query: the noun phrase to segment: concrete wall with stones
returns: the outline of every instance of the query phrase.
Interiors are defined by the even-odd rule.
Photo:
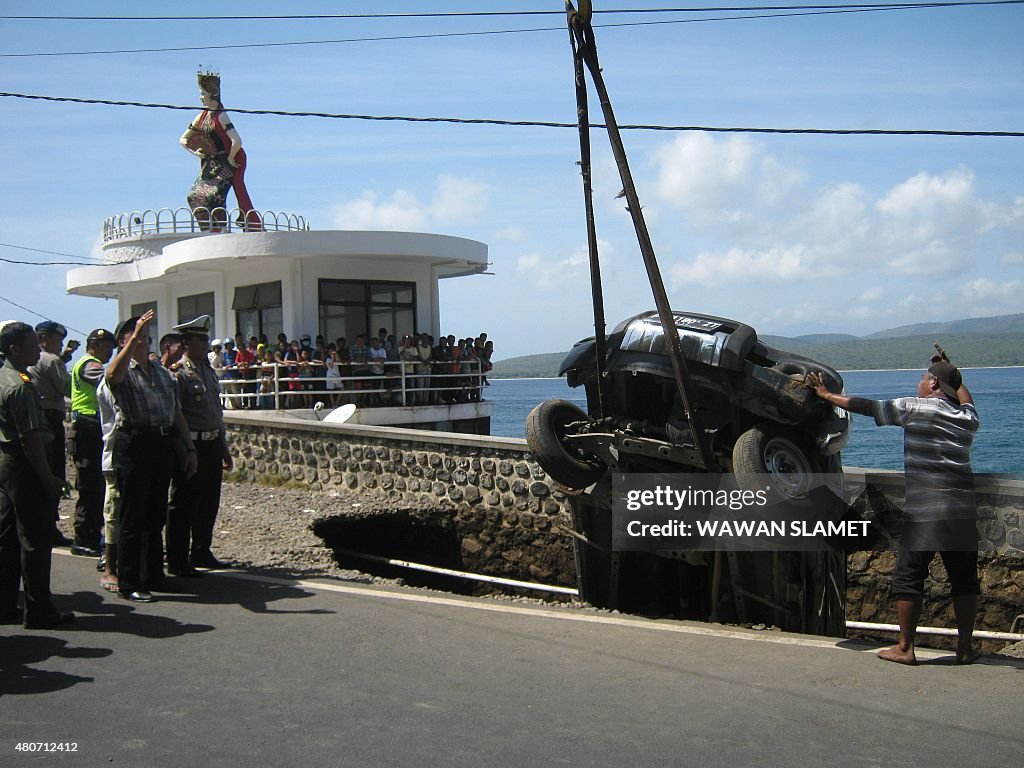
[[[1014,618],[1024,611],[1024,482],[979,474],[975,479],[979,518],[981,596],[976,626],[981,630],[1008,631]],[[897,623],[895,604],[890,595],[890,583],[895,564],[894,541],[879,540],[877,550],[854,552],[848,559],[847,619],[892,624]],[[880,522],[883,529],[895,528],[905,497],[905,488],[901,473],[848,468],[847,474],[867,485],[867,491],[858,503],[860,515]],[[947,576],[940,558],[935,557],[926,580],[921,625],[955,628]]]
[[[269,476],[306,484],[315,489],[338,488],[372,495],[419,522],[437,522],[438,515],[450,516],[461,552],[461,565],[468,571],[575,587],[575,566],[571,538],[558,532],[558,518],[566,508],[566,498],[530,455],[523,440],[367,426],[336,425],[285,417],[226,413],[228,442],[240,479],[253,481]]]
[[[523,440],[364,426],[333,425],[284,417],[228,413],[228,439],[240,476],[251,481],[268,474],[307,484],[312,488],[341,487],[391,501],[395,506],[432,504],[452,511],[466,569],[485,573],[575,586],[575,568],[570,537],[559,533],[558,517],[568,510],[566,498],[531,457]],[[977,484],[982,545],[982,595],[978,627],[1005,631],[1014,616],[1024,610],[1024,482],[979,476]],[[888,588],[895,556],[883,546],[877,551],[855,553],[849,557],[848,619],[894,623],[895,615]],[[897,517],[905,495],[900,473],[848,468],[846,473],[869,488],[859,503],[862,515],[885,522]],[[938,558],[933,564],[922,624],[953,626],[944,571]]]

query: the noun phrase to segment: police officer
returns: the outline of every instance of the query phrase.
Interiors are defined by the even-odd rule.
[[[197,470],[190,477],[178,463],[173,473],[166,532],[166,545],[168,572],[177,576],[192,577],[201,575],[194,566],[217,567],[221,565],[211,551],[214,526],[220,503],[222,471],[231,469],[232,461],[226,442],[218,377],[209,363],[209,328],[212,320],[207,314],[173,328],[181,335],[184,353],[175,372],[178,396],[191,439],[196,448]]]
[[[35,327],[41,350],[40,359],[27,370],[42,400],[44,420],[54,438],[47,443],[47,454],[51,471],[63,480],[66,476],[65,431],[66,398],[70,396],[71,380],[66,368],[66,362],[70,359],[79,344],[74,340],[63,346],[68,331],[63,325],[48,319]],[[56,527],[56,522],[59,518],[58,508],[60,497],[51,500],[54,544],[59,545],[71,544]],[[94,553],[78,551],[73,553],[88,555]]]
[[[86,354],[72,367],[71,380],[72,423],[68,433],[68,444],[76,469],[76,483],[78,494],[75,513],[73,554],[99,556],[105,492],[105,483],[101,469],[103,442],[98,410],[97,388],[104,374],[104,366],[110,358],[115,344],[113,332],[100,328],[92,331],[86,339]]]
[[[24,628],[43,629],[63,624],[74,619],[74,613],[58,611],[50,601],[50,565],[53,527],[52,510],[63,489],[63,479],[53,473],[47,459],[45,442],[50,436],[39,402],[39,396],[28,374],[28,368],[38,362],[40,354],[38,337],[32,326],[16,321],[5,326],[0,336],[0,350],[6,359],[0,371],[0,616],[8,620],[14,618],[19,585],[23,575],[25,596],[23,616]]]

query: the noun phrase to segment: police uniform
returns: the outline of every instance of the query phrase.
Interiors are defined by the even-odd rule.
[[[52,504],[47,498],[40,478],[24,453],[21,438],[26,432],[39,431],[45,437],[49,436],[39,401],[39,396],[27,372],[19,370],[8,359],[0,369],[0,613],[9,618],[15,615],[19,586],[23,576],[25,594],[24,619],[26,627],[46,626],[72,619],[74,614],[60,614],[52,605],[50,591],[50,567],[53,523],[51,515]]]
[[[66,476],[65,427],[66,399],[71,393],[71,378],[67,371],[64,358],[41,348],[39,360],[36,364],[28,368],[27,372],[31,377],[40,398],[43,418],[47,429],[52,437],[47,443],[47,458],[52,473],[63,480]],[[61,325],[53,321],[44,321],[35,327],[36,333],[59,334],[66,337],[68,331]],[[50,501],[52,519],[56,521],[59,517],[58,509],[60,498]],[[56,543],[66,543],[58,532],[51,528],[55,537]]]
[[[196,451],[197,471],[189,477],[182,470],[180,462],[176,463],[173,474],[166,532],[167,569],[173,575],[196,576],[195,566],[214,567],[220,565],[211,551],[214,526],[220,503],[223,463],[226,452],[225,431],[222,414],[219,380],[206,355],[200,355],[194,360],[186,353],[181,359],[175,372],[178,399]],[[175,326],[174,330],[184,336],[208,335],[211,318],[205,315],[190,322]]]
[[[68,447],[75,465],[78,496],[75,513],[73,551],[77,554],[99,554],[105,494],[105,483],[102,471],[103,442],[97,397],[97,388],[104,375],[104,362],[88,352],[72,367],[71,380],[72,424],[68,432]],[[86,347],[104,341],[114,344],[114,334],[104,329],[96,329],[88,335]]]

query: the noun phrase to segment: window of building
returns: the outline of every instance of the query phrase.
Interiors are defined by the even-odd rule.
[[[282,286],[280,281],[244,286],[240,286],[235,289],[232,307],[236,315],[236,329],[233,333],[230,329],[225,330],[225,335],[234,335],[239,332],[247,339],[253,336],[265,335],[269,339],[273,339],[283,331]]]
[[[351,346],[359,333],[375,335],[381,327],[399,339],[402,334],[416,332],[416,284],[412,282],[387,282],[320,279],[319,284],[319,331],[329,342],[344,336]]]
[[[179,297],[178,302],[178,324],[185,323],[204,315],[209,315],[211,319],[210,330],[211,336],[217,336],[215,316],[214,292]]]

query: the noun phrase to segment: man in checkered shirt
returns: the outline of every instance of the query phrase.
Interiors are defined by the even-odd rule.
[[[873,417],[878,426],[896,425],[905,429],[904,450],[906,485],[905,521],[892,582],[892,593],[896,599],[900,630],[898,643],[878,653],[883,660],[915,665],[914,639],[921,612],[924,581],[936,552],[941,556],[949,578],[958,632],[957,662],[969,665],[980,656],[971,644],[979,591],[976,516],[970,450],[980,422],[970,394],[958,369],[943,356],[935,358],[918,383],[917,396],[880,401],[829,393],[818,374],[811,374],[811,381],[819,397],[840,408]]]

